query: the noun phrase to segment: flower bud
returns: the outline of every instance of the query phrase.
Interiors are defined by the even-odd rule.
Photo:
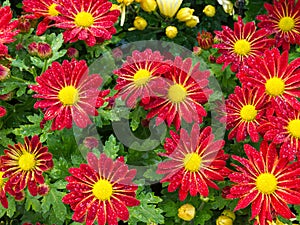
[[[33,42],[29,44],[27,48],[28,53],[33,56],[36,56],[38,52],[38,44],[35,42]]]
[[[233,220],[229,217],[222,215],[221,216],[220,215],[216,221],[216,225],[233,225]]]
[[[1,106],[0,107],[0,118],[5,116],[7,112],[5,107]]]
[[[195,207],[193,205],[189,204],[185,204],[181,206],[178,210],[178,217],[186,221],[191,221],[195,216]]]
[[[46,59],[51,57],[52,55],[52,50],[51,46],[47,43],[38,43],[38,50],[37,55],[42,59]]]
[[[121,60],[123,56],[123,52],[120,48],[116,48],[112,50],[112,55],[115,60]]]
[[[68,57],[72,59],[73,58],[78,58],[79,56],[79,52],[76,48],[70,47],[67,49],[67,53],[66,53]]]
[[[221,215],[226,216],[232,219],[232,221],[234,221],[236,217],[234,212],[230,210],[224,210],[221,214]]]
[[[202,48],[197,46],[194,46],[193,49],[193,54],[197,56],[200,56],[202,52]]]
[[[187,7],[183,8],[181,8],[178,12],[176,16],[176,17],[180,22],[184,22],[189,20],[192,19],[193,13],[194,11],[195,10]]]
[[[27,33],[29,32],[31,27],[31,23],[29,19],[28,19],[24,16],[22,16],[18,18],[18,24],[17,29],[21,30],[20,31],[20,33]]]
[[[203,31],[200,33],[199,31],[197,37],[197,41],[199,45],[202,49],[206,50],[212,47],[214,41],[213,36],[210,32]]]
[[[0,81],[4,81],[10,77],[10,69],[6,67],[1,64],[0,65]]]
[[[168,26],[165,31],[167,37],[171,39],[172,39],[176,37],[178,33],[178,29],[174,26]]]
[[[134,27],[138,30],[144,30],[147,26],[148,25],[146,20],[143,18],[139,16],[136,16],[134,21],[133,23]]]
[[[147,12],[152,12],[156,10],[157,4],[155,0],[142,0],[141,2],[140,0],[140,5],[143,10]]]
[[[215,56],[211,54],[210,56],[209,54],[208,61],[211,63],[215,63],[216,61],[216,57]]]
[[[14,94],[14,92],[12,91],[6,94],[0,95],[0,100],[7,101],[11,100]]]
[[[192,18],[184,23],[186,23],[186,27],[187,26],[191,28],[195,27],[199,22],[199,17],[195,16],[192,16]]]
[[[206,5],[203,11],[205,15],[209,17],[213,17],[215,15],[216,11],[215,7],[211,5]]]
[[[90,136],[91,137],[86,137],[83,141],[84,146],[88,148],[89,149],[97,148],[99,146],[99,142],[97,138]]]

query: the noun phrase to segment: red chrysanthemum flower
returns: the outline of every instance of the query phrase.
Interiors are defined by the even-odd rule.
[[[28,190],[33,196],[37,195],[38,189],[37,184],[43,184],[44,182],[43,172],[49,170],[53,167],[52,154],[48,152],[48,148],[42,145],[40,141],[38,135],[32,137],[32,140],[25,136],[25,143],[23,144],[19,143],[14,145],[15,146],[8,145],[8,149],[4,149],[4,154],[1,158],[1,171],[4,172],[3,178],[8,178],[5,189],[11,195],[15,196],[23,190],[28,186]]]
[[[14,36],[16,36],[19,32],[19,30],[16,30],[16,29],[18,25],[18,20],[11,21],[12,19],[12,12],[9,6],[4,6],[6,7],[0,7],[0,56],[4,56],[8,54],[8,50],[7,46],[3,45],[6,44],[11,43],[15,41]]]
[[[300,58],[295,59],[289,63],[288,58],[288,52],[284,51],[281,56],[278,48],[274,48],[271,50],[266,50],[263,56],[254,58],[256,59],[253,62],[249,64],[248,74],[240,74],[239,78],[243,85],[244,86],[257,87],[264,90],[267,100],[272,102],[276,101],[280,105],[286,102],[300,111],[300,102],[296,98],[300,98]]]
[[[157,174],[165,174],[165,176],[160,182],[170,182],[168,189],[169,192],[173,192],[179,188],[179,198],[182,202],[186,198],[188,193],[192,196],[196,196],[198,193],[206,198],[209,193],[208,187],[211,187],[215,189],[219,189],[217,185],[212,180],[222,181],[229,171],[226,167],[226,160],[228,156],[224,154],[224,150],[221,150],[224,144],[223,140],[214,141],[214,136],[211,127],[206,127],[200,132],[199,127],[196,123],[192,128],[190,135],[183,127],[180,131],[180,136],[172,131],[170,132],[171,138],[167,138],[164,147],[166,151],[166,154],[161,154],[171,159],[158,164]]]
[[[53,120],[52,127],[53,130],[59,130],[65,128],[72,128],[72,119],[78,127],[83,128],[92,123],[88,115],[98,115],[96,108],[104,102],[98,99],[103,97],[102,92],[109,94],[105,91],[100,92],[98,89],[103,81],[99,74],[88,75],[89,71],[85,60],[77,61],[75,59],[70,62],[65,59],[62,64],[55,62],[40,76],[36,78],[38,85],[28,85],[31,89],[38,93],[32,96],[34,97],[43,99],[36,102],[34,106],[36,108],[41,108],[44,112],[44,120]]]
[[[36,19],[43,18],[43,20],[38,24],[36,33],[37,35],[41,35],[48,29],[49,25],[49,24],[53,19],[55,17],[59,15],[59,13],[56,9],[56,7],[59,3],[59,1],[53,0],[23,0],[23,10],[28,13],[30,13],[31,14],[26,14],[26,18],[32,19]]]
[[[199,31],[197,35],[197,40],[198,44],[201,48],[206,50],[212,47],[213,43],[213,37],[211,33],[203,30],[201,33]]]
[[[125,163],[118,160],[114,161],[106,156],[105,154],[101,154],[99,159],[92,153],[88,153],[87,158],[89,164],[81,164],[79,168],[72,168],[68,170],[73,175],[66,178],[69,183],[67,184],[67,188],[70,192],[61,200],[66,204],[70,204],[71,209],[75,211],[72,218],[75,221],[84,222],[88,225],[92,225],[96,219],[99,225],[118,225],[118,218],[125,221],[129,219],[129,214],[127,206],[136,206],[141,203],[135,198],[137,187],[132,181],[136,173],[136,170],[129,170],[127,165]]]
[[[271,141],[275,144],[280,144],[280,152],[284,157],[288,157],[290,161],[293,160],[297,154],[300,155],[300,110],[297,110],[286,104],[282,104],[274,107],[275,111],[274,114],[268,115],[268,120],[257,129],[264,134],[263,138],[267,141]]]
[[[8,202],[6,194],[5,187],[7,179],[3,178],[4,172],[0,172],[0,201],[1,203],[4,208],[8,208]]]
[[[241,88],[237,86],[234,91],[234,94],[230,94],[228,99],[226,101],[226,123],[227,121],[226,127],[228,130],[232,129],[228,135],[228,139],[236,138],[237,143],[238,142],[242,141],[249,135],[253,142],[259,142],[259,134],[256,128],[265,121],[264,114],[264,109],[266,108],[266,104],[264,92],[262,89],[256,89],[258,88],[251,89]]]
[[[171,62],[167,63],[163,62],[163,57],[159,51],[152,52],[151,48],[146,50],[142,52],[136,51],[138,50],[133,51],[132,56],[128,56],[125,62],[120,69],[114,71],[115,74],[119,76],[117,79],[117,84],[114,89],[118,90],[117,96],[119,96],[126,101],[127,106],[134,107],[139,99],[140,98],[143,104],[148,104],[151,97],[155,96],[155,89],[163,88],[163,83],[160,77],[161,74],[166,73],[170,66]]]
[[[212,92],[212,90],[208,88],[208,78],[210,74],[209,71],[200,71],[199,67],[201,63],[197,63],[194,67],[192,64],[192,59],[188,58],[183,61],[181,57],[177,56],[174,61],[173,64],[168,72],[164,74],[164,87],[159,89],[159,91],[155,94],[159,97],[155,97],[148,104],[144,106],[146,110],[151,110],[147,115],[147,119],[150,119],[157,115],[156,124],[157,126],[165,120],[169,127],[173,122],[177,131],[181,124],[181,118],[189,123],[195,122],[197,123],[201,123],[203,117],[208,115],[203,106],[208,100],[209,96]]]
[[[272,5],[268,3],[263,4],[268,12],[268,15],[261,15],[257,16],[258,20],[262,21],[258,23],[258,27],[264,28],[268,30],[271,34],[275,34],[276,46],[278,47],[282,46],[283,50],[290,50],[290,44],[296,44],[300,45],[300,1],[296,2],[295,0],[274,0]]]
[[[102,41],[111,39],[112,34],[116,33],[116,29],[114,28],[114,24],[117,20],[120,14],[120,10],[110,10],[112,3],[107,0],[81,0],[77,1],[73,0],[61,0],[59,5],[56,8],[60,15],[54,18],[56,22],[55,26],[59,28],[65,29],[63,34],[65,42],[76,42],[77,40],[81,40],[85,41],[88,46],[92,46],[96,44],[97,41]]]
[[[247,70],[247,66],[249,61],[253,60],[254,57],[258,55],[262,55],[264,51],[274,44],[274,39],[268,39],[269,32],[265,29],[261,29],[256,31],[256,27],[254,22],[249,22],[244,24],[240,16],[237,22],[234,23],[234,30],[226,26],[222,26],[223,31],[215,31],[217,37],[221,43],[213,45],[214,48],[218,48],[218,52],[223,54],[217,58],[216,63],[224,63],[223,69],[231,63],[231,71],[236,72]]]
[[[7,112],[5,107],[1,106],[0,107],[0,118],[6,115]]]
[[[232,156],[232,158],[242,164],[242,166],[234,165],[237,171],[232,173],[228,176],[231,181],[235,183],[231,188],[228,198],[240,198],[236,207],[235,206],[235,211],[246,207],[252,203],[252,219],[257,218],[256,224],[264,225],[268,224],[267,221],[271,221],[278,215],[288,219],[292,218],[294,216],[287,204],[300,204],[300,194],[299,190],[300,180],[300,163],[299,161],[292,163],[281,155],[277,153],[276,144],[270,144],[269,146],[267,142],[262,142],[260,146],[260,152],[251,146],[246,144],[244,149],[248,159],[242,158],[238,156]]]

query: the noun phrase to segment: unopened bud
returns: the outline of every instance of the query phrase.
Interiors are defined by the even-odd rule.
[[[27,48],[28,53],[33,56],[36,56],[38,52],[38,44],[35,42],[33,42],[29,44]]]
[[[178,33],[178,29],[174,26],[168,26],[165,31],[167,37],[171,39],[172,39],[176,37]]]
[[[25,16],[22,16],[18,18],[18,25],[17,29],[21,30],[20,31],[20,33],[27,33],[29,32],[31,27],[31,23],[29,19],[25,18]]]
[[[189,20],[185,22],[186,26],[190,27],[191,28],[195,27],[199,22],[199,17],[195,16],[191,16],[193,17]]]
[[[4,81],[10,77],[10,69],[6,67],[1,64],[0,65],[0,81]]]
[[[233,221],[230,217],[222,215],[221,216],[220,215],[216,221],[216,225],[233,225]]]
[[[44,59],[51,58],[51,57],[53,53],[52,54],[52,50],[51,46],[47,43],[38,43],[38,50],[37,55],[42,59]]]
[[[145,11],[148,12],[152,12],[156,10],[157,4],[155,0],[142,0],[140,3],[141,8]]]
[[[84,146],[88,148],[89,149],[97,148],[99,146],[99,142],[97,138],[90,136],[91,137],[86,137],[83,141]]]
[[[183,7],[185,8],[181,8],[178,12],[176,16],[176,17],[179,21],[184,22],[189,20],[192,19],[193,13],[194,11],[195,10],[187,7]]]
[[[5,116],[7,112],[5,107],[1,106],[0,107],[0,118]]]
[[[76,48],[70,47],[67,49],[67,53],[66,53],[69,58],[78,58],[79,56],[79,52]]]
[[[195,207],[193,205],[189,204],[185,204],[181,206],[178,210],[178,217],[186,221],[191,221],[195,216]]]
[[[215,15],[216,11],[215,7],[211,5],[206,5],[203,11],[205,15],[209,17],[213,17]]]
[[[144,30],[147,26],[148,25],[146,20],[143,18],[139,16],[136,16],[134,21],[133,23],[134,27],[138,30]]]

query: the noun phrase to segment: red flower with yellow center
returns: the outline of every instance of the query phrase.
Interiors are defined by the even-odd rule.
[[[118,218],[125,221],[129,219],[128,206],[136,206],[141,203],[135,198],[135,192],[138,187],[132,181],[136,174],[136,170],[129,170],[127,165],[119,160],[114,161],[106,156],[105,154],[101,154],[99,159],[92,153],[88,153],[87,158],[89,164],[81,164],[79,168],[72,168],[68,170],[73,175],[66,178],[68,182],[67,187],[70,193],[63,197],[62,203],[69,204],[74,213],[72,219],[79,222],[84,222],[88,225],[93,225],[95,220],[97,219],[99,225],[118,225]]]
[[[283,50],[290,50],[290,44],[296,44],[300,45],[300,3],[293,0],[274,0],[272,5],[268,3],[263,4],[265,8],[268,12],[268,15],[260,15],[256,18],[262,22],[258,22],[258,27],[264,28],[270,31],[271,34],[275,34],[276,46],[278,47],[282,46]]]
[[[240,74],[239,78],[243,85],[244,86],[257,87],[264,90],[267,100],[272,102],[276,101],[280,105],[286,102],[300,111],[300,102],[296,98],[300,97],[299,87],[300,89],[300,57],[290,62],[288,58],[288,52],[284,51],[281,56],[278,48],[274,48],[271,50],[266,50],[263,56],[255,58],[252,63],[249,64],[248,74]]]
[[[234,94],[230,94],[228,99],[226,101],[226,114],[225,116],[227,124],[227,129],[232,129],[228,135],[228,139],[236,138],[237,143],[238,142],[242,141],[249,135],[253,142],[259,142],[259,136],[257,128],[265,120],[264,115],[264,109],[266,108],[266,104],[264,92],[262,89],[251,89],[241,88],[237,86],[234,91]]]
[[[203,106],[208,100],[209,96],[212,92],[212,90],[208,89],[208,78],[210,74],[209,71],[200,71],[199,67],[201,63],[197,63],[194,67],[192,64],[192,59],[188,58],[183,61],[181,57],[177,56],[174,61],[173,64],[168,72],[164,74],[164,86],[158,90],[155,97],[145,107],[146,110],[150,109],[150,111],[147,115],[147,119],[150,119],[157,115],[156,124],[157,125],[161,124],[165,119],[169,127],[173,122],[177,131],[181,125],[181,118],[187,122],[190,123],[194,122],[201,123],[203,117],[208,115]]]
[[[9,178],[5,185],[5,189],[10,195],[17,196],[21,192],[28,186],[29,193],[34,196],[37,195],[38,189],[38,184],[43,184],[44,182],[43,172],[49,170],[53,167],[52,154],[48,152],[48,148],[42,145],[40,141],[38,136],[33,136],[31,140],[26,136],[24,144],[19,143],[14,145],[15,146],[8,145],[8,149],[4,149],[4,155],[0,157],[2,163],[0,168],[3,173],[2,178]]]
[[[262,55],[264,51],[273,45],[274,39],[268,39],[269,32],[265,29],[261,29],[256,31],[256,27],[254,22],[249,22],[244,24],[240,16],[237,22],[234,23],[234,30],[226,26],[222,26],[223,31],[214,31],[221,43],[213,45],[213,47],[218,49],[218,52],[222,54],[217,59],[216,63],[224,63],[223,69],[231,63],[231,70],[234,72],[243,71],[247,69],[248,62],[252,60],[256,55]]]
[[[223,140],[214,141],[214,136],[211,127],[207,127],[200,131],[199,127],[196,123],[192,128],[190,135],[185,129],[180,129],[180,136],[172,131],[170,132],[171,138],[167,138],[164,147],[167,153],[162,155],[167,157],[170,159],[163,162],[158,165],[157,174],[165,174],[165,177],[160,182],[170,182],[168,189],[169,192],[173,192],[179,188],[179,198],[182,202],[186,198],[188,193],[192,196],[196,196],[198,193],[206,198],[209,193],[208,187],[211,187],[215,189],[219,189],[217,185],[212,180],[222,181],[229,171],[226,167],[226,160],[228,156],[224,154],[224,150],[221,150],[224,144]]]
[[[59,13],[56,9],[56,7],[59,3],[55,0],[23,0],[23,10],[28,13],[32,13],[30,14],[26,14],[26,18],[32,19],[36,19],[43,18],[43,20],[38,24],[36,33],[37,35],[41,35],[48,29],[49,25],[49,24],[53,19],[55,17],[59,15]]]
[[[3,45],[6,44],[11,43],[15,41],[14,36],[16,36],[19,32],[19,30],[16,30],[16,29],[18,25],[18,20],[11,21],[12,19],[12,12],[9,6],[1,7],[0,5],[0,16],[1,14],[0,23],[0,56],[4,56],[8,54],[8,50],[7,46]]]
[[[126,100],[126,104],[130,107],[134,107],[137,101],[140,97],[143,104],[148,104],[151,97],[155,96],[154,89],[162,88],[163,82],[161,82],[160,75],[166,72],[169,68],[171,63],[163,62],[163,57],[158,51],[152,52],[152,49],[147,49],[143,52],[133,51],[132,56],[128,56],[126,61],[120,69],[114,71],[115,74],[119,76],[117,79],[117,84],[115,88],[118,91],[117,96],[119,96],[124,100]]]
[[[107,0],[81,0],[77,1],[73,0],[61,0],[59,5],[55,9],[61,14],[53,19],[56,21],[55,26],[59,28],[65,29],[63,34],[65,42],[75,42],[78,40],[83,40],[89,46],[94,46],[98,40],[102,41],[112,39],[112,34],[116,33],[116,29],[114,28],[114,24],[118,19],[120,12],[119,10],[110,10],[112,3]]]
[[[297,110],[286,104],[282,104],[275,107],[275,114],[268,116],[268,121],[266,121],[257,129],[264,134],[264,140],[271,141],[276,144],[280,144],[280,148],[281,154],[287,157],[291,160],[293,160],[297,154],[300,156],[300,110]]]
[[[294,217],[294,215],[289,208],[287,204],[300,204],[300,194],[299,190],[300,180],[300,163],[299,161],[291,163],[288,159],[277,153],[276,144],[270,144],[269,146],[267,142],[262,142],[260,146],[260,151],[258,151],[250,145],[244,145],[244,149],[248,159],[242,158],[238,156],[232,156],[232,158],[242,164],[243,166],[233,165],[237,171],[228,175],[229,179],[234,183],[230,190],[230,194],[225,197],[230,198],[239,198],[239,200],[235,210],[239,210],[244,208],[251,204],[252,214],[251,219],[257,218],[256,224],[264,225],[268,224],[267,221],[271,221],[278,215],[288,219]]]
[[[40,76],[36,78],[38,85],[28,85],[31,89],[38,93],[32,96],[34,97],[43,99],[36,102],[34,106],[36,108],[41,108],[44,112],[44,120],[53,120],[52,126],[52,130],[59,130],[65,128],[71,128],[73,119],[78,127],[83,128],[92,123],[88,115],[98,115],[96,108],[99,104],[103,104],[102,97],[105,97],[101,94],[104,92],[108,94],[105,90],[101,92],[98,89],[102,83],[102,79],[98,74],[88,75],[89,71],[85,60],[77,61],[75,59],[70,62],[65,59],[62,64],[55,62]]]

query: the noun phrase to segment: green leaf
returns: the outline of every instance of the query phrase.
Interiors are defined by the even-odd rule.
[[[62,33],[60,33],[60,34],[56,36],[53,40],[51,44],[51,46],[53,53],[57,52],[62,46],[63,42],[64,42]]]
[[[25,207],[26,211],[30,211],[31,209],[36,212],[39,212],[41,209],[41,204],[39,200],[38,201],[37,197],[32,196],[29,194],[26,195]]]
[[[4,129],[0,130],[0,145],[4,146],[2,147],[7,147],[8,144],[13,145],[14,143],[11,139],[6,136],[11,133],[12,133],[12,129]]]
[[[9,196],[8,197],[8,208],[6,212],[6,213],[9,218],[12,218],[16,211],[16,207],[15,200],[13,197]]]
[[[129,208],[130,216],[130,220],[129,218],[128,223],[129,225],[133,225],[137,224],[137,222],[151,223],[163,224],[164,222],[163,210],[157,207],[157,203],[161,202],[163,200],[162,199],[154,195],[154,193],[150,192],[147,193],[141,192],[137,197],[140,201],[141,202],[139,206]]]
[[[115,138],[113,134],[111,135],[110,135],[108,140],[106,141],[103,149],[105,154],[109,157],[113,159],[114,159],[119,155],[117,154],[120,149],[120,144],[117,144],[116,138]]]
[[[212,218],[213,214],[214,213],[210,212],[212,211],[206,208],[204,208],[200,211],[196,212],[196,215],[194,219],[194,223],[200,225],[204,225],[206,221],[210,220]]]
[[[162,179],[163,175],[161,174],[157,174],[156,172],[157,166],[150,166],[150,168],[146,170],[145,174],[144,172],[144,177],[148,179],[153,182],[154,181],[158,181]]]
[[[47,195],[43,197],[41,207],[43,213],[45,213],[49,211],[51,208],[51,214],[55,214],[51,216],[54,216],[59,220],[63,222],[67,214],[67,210],[65,205],[63,204],[62,199],[65,194],[64,192],[61,192],[56,189],[55,189],[51,184],[49,193]]]
[[[130,113],[130,117],[131,121],[130,124],[132,131],[134,131],[139,127],[141,119],[144,118],[146,118],[146,114],[147,114],[145,110],[141,107],[137,107]]]

